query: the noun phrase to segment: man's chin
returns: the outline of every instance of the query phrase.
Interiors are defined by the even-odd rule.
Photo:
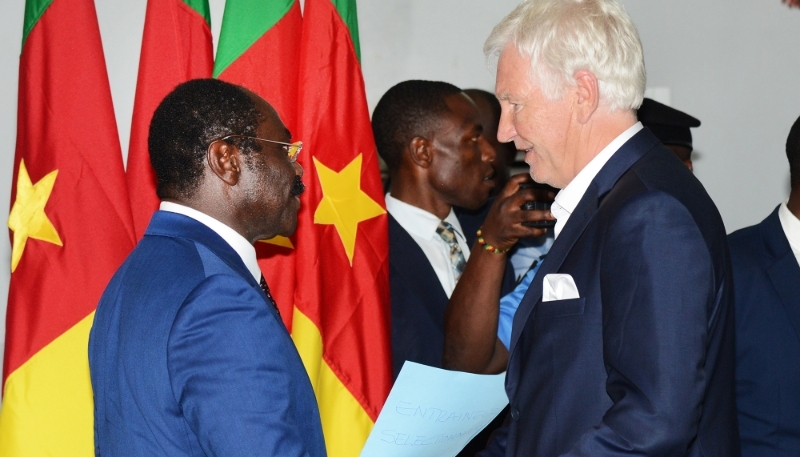
[[[454,205],[471,211],[479,210],[484,207],[488,200],[490,196],[488,192],[478,197],[465,201],[460,202],[460,204]]]
[[[296,216],[292,223],[287,226],[280,234],[281,236],[288,237],[292,235],[296,230],[298,224]]]

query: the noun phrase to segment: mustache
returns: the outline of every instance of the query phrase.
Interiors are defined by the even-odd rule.
[[[295,180],[293,185],[291,191],[290,190],[292,196],[298,196],[302,194],[305,190],[305,186],[300,177],[299,176],[295,176]]]

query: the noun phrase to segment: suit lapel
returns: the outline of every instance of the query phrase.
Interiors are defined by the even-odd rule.
[[[658,140],[648,129],[644,128],[638,132],[617,151],[612,156],[595,177],[552,246],[521,302],[514,318],[511,337],[510,352],[512,357],[520,336],[536,304],[542,297],[543,278],[547,275],[558,271],[577,240],[579,239],[599,208],[600,200],[610,191],[621,176],[646,153],[658,144]]]
[[[771,258],[772,265],[768,266],[767,272],[795,331],[796,336],[800,339],[800,267],[783,230],[778,214],[778,208],[760,225],[759,231],[767,253]]]
[[[434,318],[439,319],[437,322],[444,320],[444,308],[435,304],[447,303],[448,298],[433,268],[422,250],[413,238],[399,224],[389,213],[390,266],[395,272],[403,278],[404,282],[416,291],[425,291],[421,294],[417,294]]]
[[[557,239],[556,239],[541,266],[537,272],[521,302],[513,320],[510,350],[512,354],[520,335],[536,303],[540,300],[542,295],[543,279],[546,275],[557,272],[574,245],[583,232],[597,210],[597,188],[593,183],[589,187]]]

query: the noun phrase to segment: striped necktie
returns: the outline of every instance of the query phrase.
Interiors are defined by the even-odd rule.
[[[441,221],[437,227],[436,231],[449,246],[450,248],[450,259],[455,281],[457,282],[461,275],[465,266],[466,261],[461,248],[457,241],[454,227],[449,222]]]

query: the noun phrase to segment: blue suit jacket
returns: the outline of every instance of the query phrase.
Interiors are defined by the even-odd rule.
[[[506,456],[616,456],[620,455],[733,457],[739,455],[734,392],[734,331],[731,275],[724,227],[714,204],[696,178],[645,128],[623,145],[596,176],[553,245],[521,303],[514,320],[506,385],[510,403],[509,426],[495,438],[487,454],[501,454],[505,444]],[[574,280],[581,298],[542,302],[543,277],[552,273],[570,274]]]
[[[737,367],[736,372],[737,396],[742,453],[743,457],[770,456],[781,457],[800,456],[800,268],[783,231],[777,209],[760,224],[736,231],[729,236],[735,291]]]
[[[160,211],[154,215],[143,239],[115,274],[101,298],[90,335],[89,358],[95,405],[95,445],[97,455],[130,456],[213,456],[325,456],[325,449],[316,401],[304,367],[288,333],[256,281],[236,253],[221,237],[204,225],[186,216]]]
[[[406,360],[441,368],[444,348],[444,313],[448,302],[448,298],[427,258],[421,248],[390,214],[389,217],[389,241],[390,287],[392,318],[392,344],[394,379]],[[473,212],[457,209],[456,214],[462,227],[467,244],[472,246],[476,238],[476,232],[483,222],[490,206],[491,200],[481,210]],[[513,269],[509,263],[506,268],[501,290],[501,295],[513,289],[514,282]]]

